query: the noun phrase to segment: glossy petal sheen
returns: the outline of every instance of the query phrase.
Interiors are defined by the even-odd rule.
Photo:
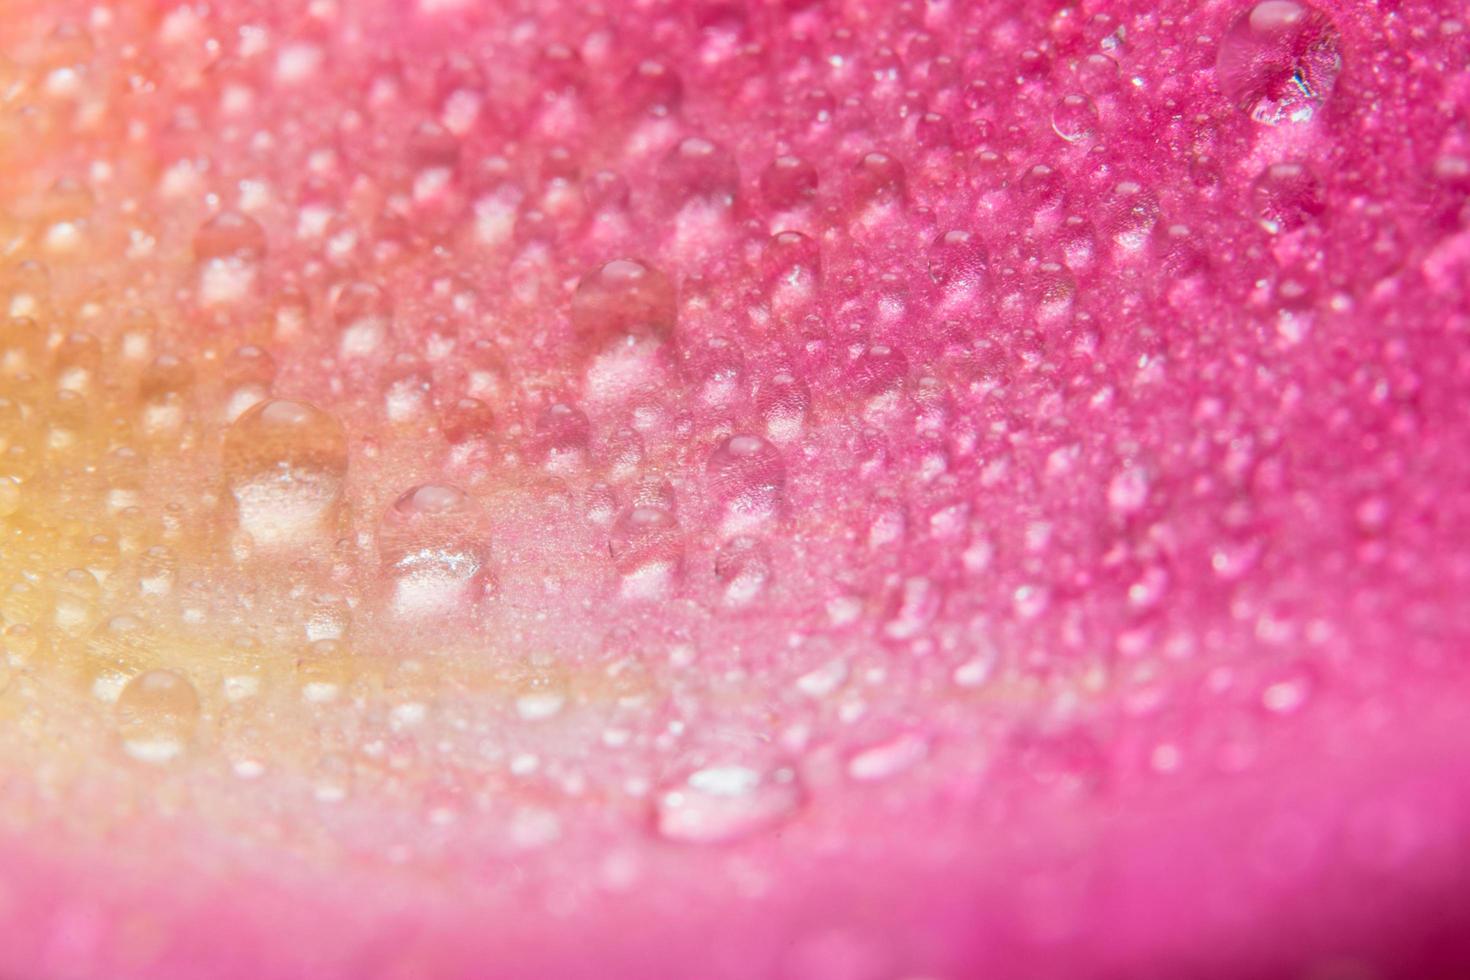
[[[1057,3],[991,0],[312,0],[7,0],[0,16],[0,975],[29,980],[560,977],[769,977],[811,980],[1284,977],[1321,980],[1470,976],[1470,614],[1470,37],[1463,11],[1431,0]]]

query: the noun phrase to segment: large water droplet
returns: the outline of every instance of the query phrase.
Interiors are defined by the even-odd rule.
[[[234,211],[226,211],[217,215],[204,224],[196,234],[193,244],[198,280],[197,286],[200,302],[207,307],[226,307],[242,302],[253,295],[259,287],[259,267],[266,254],[266,234],[254,219]]]
[[[137,676],[125,686],[116,704],[119,729],[125,751],[134,758],[148,763],[165,763],[181,755],[194,736],[200,718],[200,702],[194,687],[185,676],[170,670],[152,670]]]
[[[425,483],[406,492],[386,511],[379,529],[379,553],[391,579],[391,608],[399,615],[442,614],[468,609],[484,591],[484,576],[489,558],[489,531],[484,512],[472,498],[455,487]]]
[[[1250,187],[1251,203],[1263,228],[1273,234],[1291,231],[1310,222],[1323,212],[1325,206],[1321,183],[1305,164],[1294,160],[1269,165],[1256,179]]]
[[[1051,119],[1053,131],[1061,138],[1072,143],[1086,142],[1096,137],[1098,122],[1098,112],[1094,104],[1086,96],[1074,93],[1063,97],[1053,108]]]
[[[684,554],[684,536],[677,520],[666,508],[643,503],[628,508],[616,521],[609,537],[609,551],[622,579],[621,590],[623,595],[632,598],[662,598],[670,594],[680,572]]]
[[[782,505],[785,486],[785,469],[779,450],[765,439],[751,435],[737,435],[725,439],[710,456],[706,466],[711,493],[721,511],[723,528],[727,533],[736,532],[778,516]]]
[[[342,357],[364,357],[374,354],[383,346],[393,323],[393,302],[386,292],[374,284],[366,282],[354,282],[346,285],[338,292],[333,303],[333,316],[338,332],[338,351]]]
[[[1218,82],[1225,95],[1256,121],[1270,126],[1311,121],[1331,94],[1342,66],[1335,27],[1323,13],[1295,0],[1265,0],[1238,17],[1221,40],[1216,63]]]
[[[337,419],[306,403],[273,399],[253,407],[227,429],[224,446],[224,468],[227,487],[235,501],[240,529],[250,535],[256,545],[269,546],[301,541],[326,530],[340,497],[348,463],[347,440]]]
[[[676,316],[676,302],[673,286],[663,274],[644,262],[633,259],[619,259],[608,263],[582,277],[573,296],[571,308],[572,323],[582,341],[600,349],[613,339],[626,336],[665,339],[673,332]]]

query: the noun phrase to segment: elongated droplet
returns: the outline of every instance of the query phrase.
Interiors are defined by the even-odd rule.
[[[721,764],[699,769],[663,789],[657,796],[655,807],[655,825],[658,834],[667,840],[698,844],[717,844],[737,841],[775,827],[791,818],[802,806],[804,794],[795,772],[788,767],[758,768],[737,764]]]

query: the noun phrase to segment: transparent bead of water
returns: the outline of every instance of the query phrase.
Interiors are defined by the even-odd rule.
[[[390,605],[395,613],[406,616],[449,613],[469,609],[483,592],[490,554],[490,538],[487,518],[479,503],[458,488],[439,484],[424,484],[405,491],[385,513],[379,526],[378,543],[380,557],[389,577]]]
[[[740,536],[723,543],[715,559],[715,574],[722,587],[724,603],[736,607],[749,605],[768,589],[773,576],[771,561],[768,551],[759,540],[748,536]]]
[[[734,206],[739,192],[739,171],[733,154],[722,145],[697,136],[691,136],[678,143],[664,158],[659,171],[659,187],[666,207],[673,213],[690,206],[726,211]]]
[[[1321,182],[1306,164],[1298,161],[1284,161],[1269,165],[1255,180],[1250,187],[1250,201],[1261,226],[1272,234],[1294,231],[1315,220],[1324,210],[1325,204]]]
[[[1071,94],[1064,97],[1054,106],[1051,117],[1052,130],[1062,139],[1071,143],[1082,143],[1092,139],[1097,135],[1098,112],[1091,100],[1081,94]]]
[[[200,302],[207,307],[226,307],[240,303],[254,295],[259,287],[260,265],[267,252],[266,234],[260,224],[248,216],[232,211],[224,211],[207,221],[194,236],[193,249],[197,271],[197,287]]]
[[[156,764],[169,762],[182,754],[194,737],[198,726],[201,710],[198,694],[187,677],[171,670],[151,670],[135,677],[124,687],[115,707],[124,750],[132,757],[140,761]]]
[[[765,426],[766,434],[772,441],[784,445],[798,438],[806,424],[811,405],[812,398],[809,387],[792,372],[783,370],[776,372],[759,384],[756,394],[757,407]]]
[[[671,594],[682,568],[685,547],[683,532],[676,517],[666,508],[649,503],[639,503],[625,511],[615,522],[609,537],[609,552],[621,578],[620,592],[628,598],[663,598]]]
[[[257,546],[285,545],[306,540],[328,529],[342,493],[348,465],[347,435],[336,418],[307,403],[279,399],[262,402],[243,414],[226,431],[223,456],[226,487],[235,503],[239,530],[248,534]]]
[[[572,299],[571,316],[573,326],[582,342],[601,348],[613,339],[626,336],[665,339],[673,332],[676,318],[676,300],[673,286],[664,274],[641,260],[619,258],[591,271],[580,280]]]
[[[778,157],[768,165],[759,178],[759,185],[762,196],[769,206],[779,211],[790,211],[808,204],[815,199],[819,184],[819,173],[812,164],[798,156],[784,155]]]
[[[785,487],[785,467],[779,450],[763,437],[741,434],[724,439],[710,455],[706,467],[711,494],[721,512],[723,529],[729,532],[736,532],[777,517],[782,507]]]
[[[1262,0],[1240,15],[1223,35],[1217,52],[1216,71],[1218,83],[1224,95],[1258,123],[1271,126],[1305,123],[1313,119],[1331,95],[1342,67],[1337,31],[1326,14],[1295,0]]]
[[[342,287],[333,301],[333,317],[338,333],[338,354],[348,358],[365,357],[376,353],[383,347],[393,323],[394,311],[392,299],[383,289],[369,282],[353,282]]]

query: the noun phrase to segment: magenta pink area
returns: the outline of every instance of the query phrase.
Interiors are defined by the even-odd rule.
[[[592,834],[480,877],[463,872],[480,858],[466,849],[454,875],[386,867],[369,855],[330,874],[279,853],[240,851],[197,828],[152,824],[123,827],[110,848],[58,857],[36,843],[6,842],[0,907],[9,931],[0,956],[0,975],[223,980],[269,977],[381,980],[499,976],[770,976],[804,980],[1003,976],[1017,978],[1460,977],[1470,965],[1463,899],[1470,885],[1463,831],[1470,809],[1461,712],[1435,694],[1401,692],[1418,723],[1367,738],[1354,720],[1295,727],[1293,744],[1263,757],[1251,775],[1228,781],[1182,776],[1166,786],[1124,786],[1084,806],[1059,807],[1014,785],[993,788],[982,798],[900,813],[877,798],[851,800],[841,815],[718,855],[672,846],[653,857],[653,874],[633,889],[549,913],[541,904],[578,891],[619,841]],[[731,894],[723,876],[728,861],[741,864],[747,881],[767,883],[759,894]]]

